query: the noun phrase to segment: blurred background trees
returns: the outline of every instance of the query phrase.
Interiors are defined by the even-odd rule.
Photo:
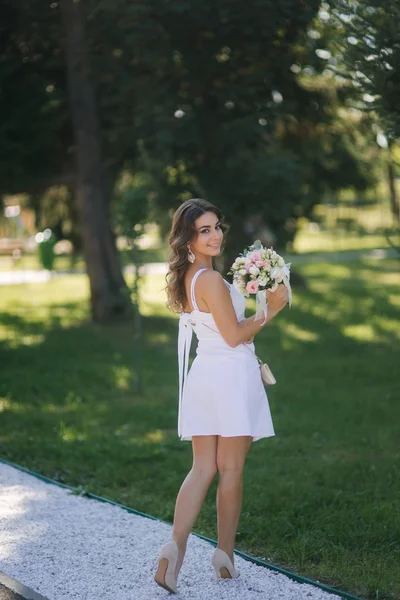
[[[70,239],[77,254],[83,249],[92,292],[92,314],[101,321],[128,315],[125,287],[113,239],[122,231],[109,225],[118,205],[118,183],[123,173],[131,173],[135,193],[130,194],[131,202],[146,205],[131,214],[147,214],[165,239],[173,212],[183,199],[202,196],[220,206],[232,228],[221,268],[226,271],[233,257],[256,237],[284,251],[293,250],[297,233],[305,222],[321,223],[322,207],[344,205],[354,210],[376,200],[383,176],[388,182],[393,218],[398,218],[396,159],[399,122],[397,99],[399,65],[395,21],[399,9],[395,2],[320,2],[316,0],[252,1],[242,4],[225,1],[216,3],[197,0],[97,0],[50,2],[6,0],[1,9],[0,109],[4,125],[0,130],[0,194],[25,194],[26,202],[35,212],[38,227],[51,227],[59,239]],[[356,228],[354,217],[344,213],[338,219]],[[78,17],[81,21],[80,50],[76,40]]]

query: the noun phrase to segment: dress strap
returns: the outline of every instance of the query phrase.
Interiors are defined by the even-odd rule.
[[[197,278],[202,271],[207,270],[209,270],[206,268],[200,268],[195,274],[192,279],[191,284],[191,298],[192,306],[193,306],[195,310],[199,310],[198,306],[195,299],[194,288]]]
[[[181,436],[181,426],[182,402],[184,383],[186,380],[188,369],[190,349],[192,340],[193,331],[190,313],[186,313],[182,312],[180,316],[179,321],[178,344],[178,354],[179,376],[179,394],[178,417],[178,435]]]
[[[191,313],[181,312],[179,320],[178,345],[178,359],[179,381],[179,394],[178,417],[178,435],[181,436],[182,432],[181,420],[182,416],[182,404],[184,385],[187,377],[190,351],[193,333],[193,326],[195,323],[192,319]],[[191,298],[192,304],[195,310],[199,310],[194,295],[194,285],[199,274],[208,268],[202,268],[197,271],[193,277],[191,283]],[[224,280],[229,287],[230,284]]]

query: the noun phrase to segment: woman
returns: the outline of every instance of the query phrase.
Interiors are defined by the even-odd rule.
[[[213,269],[213,258],[220,253],[228,227],[220,210],[212,204],[202,199],[191,199],[181,204],[175,213],[169,239],[170,252],[167,279],[167,306],[172,310],[180,313],[178,343],[179,365],[179,391],[178,432],[180,439],[192,441],[193,464],[179,491],[176,501],[171,541],[161,548],[158,558],[158,568],[154,578],[158,584],[173,593],[177,593],[177,578],[184,559],[188,536],[197,518],[208,490],[217,472],[219,476],[217,495],[218,529],[218,544],[211,559],[217,577],[232,578],[239,576],[234,564],[234,548],[242,501],[243,471],[246,455],[253,441],[275,435],[268,402],[254,348],[253,338],[288,302],[287,288],[281,284],[274,293],[268,292],[268,308],[266,322],[263,313],[244,318],[246,300],[244,296],[217,271]],[[198,338],[197,352],[188,374],[188,362],[192,330]]]

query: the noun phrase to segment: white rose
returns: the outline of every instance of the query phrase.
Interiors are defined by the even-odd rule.
[[[270,289],[271,292],[275,292],[278,287],[279,284],[278,283],[274,283],[274,284]]]
[[[246,275],[247,271],[246,273],[246,269],[240,268],[242,269],[239,269],[238,273],[241,275]]]
[[[259,275],[260,271],[260,269],[254,265],[249,269],[249,273],[256,276]]]
[[[271,279],[275,279],[274,280],[280,275],[280,268],[276,267],[275,267],[271,270],[270,275]]]
[[[267,278],[261,275],[258,278],[257,276],[257,280],[256,280],[260,287],[261,286],[265,286],[267,283]]]

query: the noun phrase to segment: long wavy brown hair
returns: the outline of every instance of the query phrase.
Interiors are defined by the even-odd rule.
[[[221,247],[222,252],[226,236],[230,226],[224,222],[224,216],[220,209],[213,204],[201,198],[194,198],[183,202],[174,213],[171,231],[168,238],[169,247],[168,264],[168,270],[166,276],[166,284],[167,301],[166,305],[172,312],[179,313],[183,312],[187,298],[184,283],[184,277],[190,264],[188,260],[188,246],[197,234],[195,227],[195,221],[206,212],[213,212],[219,219],[224,236]]]

